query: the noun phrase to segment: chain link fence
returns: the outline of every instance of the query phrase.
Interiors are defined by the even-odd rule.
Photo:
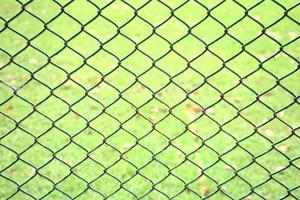
[[[0,0],[0,199],[153,199],[300,199],[300,150],[299,135],[300,109],[299,105],[300,81],[299,66],[300,2],[295,0],[137,0]]]

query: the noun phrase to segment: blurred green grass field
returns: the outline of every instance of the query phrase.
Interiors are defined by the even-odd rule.
[[[174,10],[175,17],[170,17],[170,9],[158,1],[152,1],[137,12],[140,17],[135,17],[133,8],[140,8],[146,1],[125,0],[128,4],[121,1],[96,1],[76,0],[69,4],[67,0],[55,0],[65,6],[63,14],[58,4],[49,0],[19,1],[25,4],[25,11],[21,12],[21,5],[13,0],[0,0],[0,199],[45,199],[49,200],[80,199],[161,199],[199,199],[198,195],[212,199],[238,199],[279,199],[289,194],[286,199],[300,199],[300,160],[299,131],[300,111],[299,106],[300,82],[299,65],[300,49],[299,40],[300,26],[286,16],[273,24],[284,15],[284,9],[272,1],[267,0],[254,7],[259,1],[239,0],[240,5],[229,0],[214,8],[220,1],[203,0],[198,1],[211,10],[209,18],[205,8],[194,1],[189,1],[182,6],[183,0],[166,0],[162,1]],[[300,6],[288,11],[289,17],[300,23]],[[287,9],[297,4],[298,0],[277,0]],[[243,17],[245,12],[242,6],[250,10],[247,17]],[[97,5],[101,9],[100,16],[93,19],[98,13]],[[224,36],[224,26],[230,27]],[[261,35],[263,27],[267,27],[265,34]],[[4,20],[10,20],[6,29]]]

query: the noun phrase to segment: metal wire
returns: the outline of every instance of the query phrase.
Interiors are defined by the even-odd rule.
[[[287,192],[277,199],[289,198],[294,199],[300,198],[295,192],[299,190],[300,182],[296,182],[294,186],[286,185],[276,178],[276,174],[287,171],[289,167],[294,167],[298,174],[294,175],[300,177],[299,165],[295,164],[300,157],[299,152],[292,158],[284,152],[278,149],[278,145],[293,137],[300,138],[296,131],[300,129],[283,120],[280,114],[295,105],[299,105],[299,95],[283,84],[282,81],[296,73],[299,68],[299,57],[285,49],[299,40],[299,34],[291,40],[283,44],[273,35],[268,34],[268,30],[283,20],[288,19],[298,27],[300,22],[289,13],[299,9],[300,3],[290,6],[285,5],[284,1],[271,1],[283,13],[281,17],[267,26],[249,13],[263,4],[265,0],[255,1],[250,7],[246,7],[238,0],[231,1],[244,13],[241,17],[229,24],[214,15],[215,9],[222,9],[223,4],[228,1],[219,1],[210,7],[201,1],[192,1],[202,8],[201,12],[206,12],[204,17],[200,19],[193,26],[176,13],[184,8],[191,1],[186,0],[175,6],[168,1],[159,0],[155,1],[166,9],[169,14],[165,20],[155,24],[139,13],[154,1],[150,0],[141,2],[139,6],[133,6],[131,2],[124,0],[120,1],[128,6],[133,15],[121,25],[102,13],[115,4],[115,0],[98,3],[96,0],[85,0],[98,11],[94,16],[85,23],[66,11],[77,0],[71,0],[64,3],[57,0],[50,1],[60,8],[60,12],[47,21],[34,13],[28,8],[35,0],[24,1],[14,0],[19,11],[8,19],[2,16],[0,18],[2,24],[0,34],[9,33],[18,35],[27,45],[15,52],[11,52],[0,44],[0,52],[9,58],[6,63],[1,61],[0,72],[13,65],[30,73],[30,78],[17,87],[0,77],[1,85],[11,91],[10,95],[1,98],[0,106],[4,109],[11,99],[17,97],[31,106],[32,111],[16,119],[0,109],[1,119],[5,124],[5,120],[14,122],[14,127],[7,129],[1,129],[0,145],[5,151],[16,155],[16,159],[8,163],[3,162],[0,166],[1,187],[12,184],[13,191],[6,196],[0,196],[1,199],[17,199],[20,193],[31,199],[47,199],[53,192],[57,192],[70,199],[80,199],[90,190],[99,195],[98,198],[111,199],[117,194],[124,192],[130,194],[133,199],[150,199],[151,193],[155,192],[160,195],[157,199],[180,199],[182,194],[187,193],[193,194],[195,199],[209,199],[221,192],[224,198],[237,199],[230,190],[225,190],[223,186],[238,178],[248,186],[249,191],[241,194],[238,199],[250,199],[250,194],[259,199],[268,199],[256,190],[274,180],[279,185]],[[15,61],[16,57],[28,48],[32,48],[48,59],[38,70],[33,71]],[[10,25],[25,13],[36,19],[44,27],[30,38]],[[267,69],[264,65],[280,54],[283,54],[298,65],[282,77]],[[67,78],[54,88],[35,77],[42,70],[49,64],[64,72]],[[278,120],[290,129],[290,134],[275,142],[259,132],[260,129],[274,120]],[[273,86],[262,92],[256,91],[247,84],[245,80],[255,74],[261,69],[276,80]],[[257,55],[248,50],[249,46],[262,37],[267,37],[276,44],[278,50],[263,60]],[[277,87],[290,94],[294,100],[288,104],[276,110],[261,98]],[[242,41],[230,31],[245,19],[249,19],[259,27],[260,33],[248,41]],[[2,141],[11,136],[17,128],[34,138],[34,142],[21,152],[6,145]],[[80,26],[80,30],[67,39],[50,28],[51,24],[64,15]],[[195,34],[194,30],[208,19],[213,20],[218,26],[222,26],[224,33],[209,42]],[[50,94],[35,104],[18,93],[31,82],[37,82],[47,88]],[[54,120],[48,114],[39,110],[39,106],[48,101],[53,96],[68,105],[68,111]],[[41,166],[36,166],[22,157],[27,152],[37,144],[51,152],[53,157]],[[99,18],[114,27],[116,33],[105,41],[87,31],[86,27]],[[66,135],[70,141],[56,151],[40,142],[40,139],[53,129],[58,129]],[[80,56],[83,62],[72,71],[68,71],[52,60],[67,49]],[[187,30],[185,34],[174,41],[160,33],[158,29],[172,19],[176,19],[183,24]],[[88,62],[101,51],[106,53],[117,60],[117,67],[105,74]],[[22,122],[35,113],[50,121],[52,125],[40,132],[38,136],[22,127]],[[65,44],[52,54],[32,44],[37,39],[47,31]],[[83,33],[98,42],[98,48],[88,55],[83,54],[70,45],[73,39]],[[67,166],[70,172],[59,181],[55,181],[39,171],[56,159]],[[276,172],[272,172],[257,160],[275,150],[285,158],[288,164]],[[235,70],[228,66],[231,61],[242,56],[243,53],[257,61],[256,69],[242,76]],[[203,57],[206,52],[222,63],[222,67],[208,75],[195,68],[193,64],[197,59]],[[142,40],[138,42],[122,31],[136,19],[151,27],[149,34]],[[152,66],[144,70],[138,75],[126,67],[125,61],[137,52],[151,60]],[[71,103],[55,93],[69,81],[71,81],[84,89],[84,95]],[[89,88],[71,76],[87,65],[101,76],[101,80]],[[25,181],[21,183],[4,173],[13,167],[19,160],[34,169],[34,173]],[[50,182],[52,189],[39,198],[23,188],[38,175]],[[213,50],[213,46],[227,36],[236,42],[241,49],[226,59]],[[73,135],[56,124],[73,112],[85,121],[86,125]],[[229,93],[241,86],[256,96],[251,103],[240,107],[226,98]],[[272,116],[259,125],[248,119],[245,113],[250,107],[259,102],[264,108],[272,112]],[[272,147],[255,156],[242,143],[257,134],[270,142]],[[94,180],[87,180],[74,172],[75,168],[84,164],[86,160],[91,160],[103,169]],[[184,60],[186,67],[178,72],[172,74],[160,67],[158,63],[170,53]],[[118,97],[108,104],[104,104],[101,99],[98,99],[89,94],[103,82],[118,92]],[[238,82],[223,92],[210,79],[225,69],[238,78]],[[79,163],[71,165],[57,155],[71,144],[73,144],[83,150],[85,155]],[[190,58],[176,49],[176,45],[190,36],[203,45],[204,49],[199,48],[196,56]],[[75,141],[75,138],[88,128],[104,137],[92,150]],[[146,42],[154,36],[168,44],[169,50],[157,56],[151,55],[140,47]],[[151,92],[151,97],[139,106],[123,96],[137,84]],[[225,157],[238,148],[246,152],[252,157],[252,161],[240,168],[236,168],[226,161]],[[205,107],[201,101],[194,100],[191,96],[193,93],[208,85],[216,91],[220,97]],[[184,135],[188,130],[200,141],[200,145],[191,152],[187,153],[174,144],[178,138]],[[110,42],[116,40],[120,35],[134,45],[134,49],[123,56],[117,55],[106,47]],[[252,165],[258,165],[266,171],[269,177],[257,184],[252,183],[240,174]],[[134,81],[121,90],[106,78],[120,68],[134,77]],[[199,75],[204,81],[191,90],[186,90],[176,79],[190,69]],[[154,152],[140,142],[154,131],[160,133],[167,141],[167,145],[162,147],[158,152]],[[119,159],[107,166],[90,154],[103,146],[109,146],[113,151],[119,155]],[[210,137],[203,138],[191,128],[200,119],[206,117],[217,125],[219,130],[211,131]],[[165,136],[157,127],[170,118],[183,124],[185,128],[174,138]],[[152,69],[158,70],[162,74],[167,77],[168,83],[155,90],[140,80],[149,74]],[[123,131],[135,139],[135,143],[122,152],[107,140],[119,132]],[[249,134],[242,138],[238,138],[224,128],[229,124],[236,124],[236,118],[241,118],[252,126]],[[169,173],[164,178],[156,182],[141,172],[154,161],[165,167]],[[185,101],[189,101],[197,106],[200,114],[187,123],[175,110]],[[63,183],[72,175],[85,183],[85,189],[73,196],[57,186]],[[174,105],[170,105],[160,98],[160,92],[172,85],[176,87],[186,96]],[[216,150],[209,143],[214,137],[220,135],[222,131],[234,140],[235,145],[221,153]],[[226,163],[235,174],[224,181],[219,182],[207,172],[215,167],[218,162]],[[98,109],[99,113],[92,118],[85,117],[83,113],[73,108],[86,98],[90,99],[103,109]],[[217,155],[216,161],[205,167],[191,159],[194,153],[206,147]],[[157,157],[171,147],[183,154],[184,159],[174,167],[170,167]],[[165,108],[166,114],[157,121],[151,119],[140,111],[149,104],[154,100]],[[125,120],[108,112],[120,99],[136,109]],[[121,180],[109,170],[122,160],[134,168],[134,174],[125,180]],[[126,154],[138,146],[151,154],[151,160],[141,165],[127,159]],[[211,108],[224,104],[234,110],[236,114],[231,118],[223,122],[213,117],[210,112]],[[143,137],[138,137],[125,126],[129,122],[134,123],[135,118],[141,118],[151,127]],[[103,116],[107,116],[111,120],[117,123],[118,127],[109,134],[103,133],[91,124]],[[175,173],[187,160],[202,171],[190,181],[186,181],[183,176]],[[141,177],[151,185],[148,191],[140,196],[125,185],[134,180],[137,176]],[[171,196],[158,186],[171,176],[184,187]],[[106,177],[110,177],[112,182],[116,181],[118,186],[111,188],[112,192],[107,195],[102,191],[93,187],[93,183]],[[190,186],[198,181],[203,176],[217,186],[206,192],[198,192]],[[70,122],[72,127],[77,122]],[[134,182],[137,186],[140,182]]]

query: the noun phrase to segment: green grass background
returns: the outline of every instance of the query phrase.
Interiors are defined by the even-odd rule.
[[[203,0],[198,1],[211,10],[209,18],[205,8],[194,1],[189,1],[182,6],[183,0],[166,0],[162,1],[176,12],[170,20],[170,9],[159,2],[153,0],[137,12],[140,17],[134,17],[134,9],[142,6],[146,1],[125,0],[130,6],[121,1],[96,1],[76,0],[69,4],[67,0],[55,0],[65,6],[63,14],[58,4],[49,0],[19,1],[25,4],[25,11],[21,12],[21,5],[13,0],[0,0],[0,199],[47,199],[52,200],[75,199],[153,199],[197,199],[211,195],[209,199],[229,199],[228,194],[234,199],[278,199],[289,194],[286,199],[300,199],[299,124],[300,118],[299,99],[300,87],[299,60],[300,50],[299,39],[300,27],[287,17],[281,18],[284,14],[284,9],[270,0],[266,0],[252,9],[258,1],[239,0],[240,6],[235,2],[228,0],[214,8],[220,1]],[[288,16],[300,22],[300,6],[288,11]],[[298,0],[277,0],[288,9],[297,4]],[[253,41],[262,31],[263,27],[267,28],[265,34]],[[242,6],[250,10],[247,17],[243,17],[245,12]],[[228,34],[224,35],[224,26],[229,27]],[[101,9],[101,16],[96,17],[98,10],[96,6]],[[205,52],[205,43],[210,45]],[[281,44],[284,51],[278,52]],[[6,29],[4,20],[9,21]],[[155,34],[151,35],[155,26]],[[242,51],[242,43],[246,51]]]

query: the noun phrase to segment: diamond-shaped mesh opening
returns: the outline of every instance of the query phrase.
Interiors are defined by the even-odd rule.
[[[300,5],[296,0],[251,1],[245,0],[226,1],[172,0],[109,0],[105,1],[87,0],[49,0],[41,1],[19,0],[2,0],[0,12],[0,199],[43,199],[47,200],[66,199],[174,199],[178,200],[197,199],[300,199],[299,169],[300,113],[299,61]]]
[[[141,138],[150,132],[153,128],[151,123],[151,119],[147,119],[144,115],[143,117],[140,113],[137,113],[137,114],[125,123],[124,123],[122,127],[126,132],[131,134],[138,138]],[[135,124],[139,124],[138,126]]]
[[[263,34],[250,43],[246,48],[249,53],[252,54],[256,55],[255,57],[261,61],[264,61],[269,58],[273,56],[277,53],[279,52],[279,48],[280,48],[279,44],[271,37],[265,34]],[[266,49],[262,47],[267,46],[269,47]]]
[[[29,47],[27,48],[15,57],[14,61],[20,65],[33,72],[43,67],[47,62],[47,57],[43,54],[32,47]]]
[[[90,127],[97,131],[103,135],[108,136],[114,133],[118,130],[119,130],[120,124],[120,122],[115,119],[115,118],[108,114],[104,113],[103,113],[96,118],[90,122]]]
[[[86,32],[92,35],[93,35],[93,37],[98,39],[103,42],[107,41],[113,37],[117,33],[117,29],[115,25],[111,22],[103,17],[100,16],[96,18],[88,23],[85,27]]]
[[[284,18],[286,19],[283,19],[278,23],[272,26],[266,33],[274,38],[279,42],[283,44],[285,44],[291,41],[296,38],[295,33],[299,33],[299,26],[293,21],[288,18]],[[283,35],[283,32],[279,30],[285,29],[284,28],[285,26],[289,26],[289,32],[285,32]]]
[[[234,57],[241,52],[241,44],[237,41],[231,37],[227,35],[225,35],[218,39],[210,46],[210,50],[214,53],[218,55],[218,59],[219,58],[226,61],[232,59],[230,58]]]
[[[14,30],[20,34],[27,38],[32,38],[38,34],[43,30],[43,23],[40,22],[39,19],[26,12],[21,12],[23,13],[19,14],[19,17],[11,21],[9,26]]]
[[[75,174],[79,177],[87,181],[87,182],[91,182],[91,181],[96,179],[97,177],[103,173],[103,167],[99,164],[91,159],[86,159],[74,168],[74,174]],[[85,170],[88,168],[90,170]]]
[[[59,37],[57,37],[57,35],[48,30],[46,30],[44,31],[39,33],[38,37],[35,37],[32,41],[32,46],[33,46],[49,56],[52,56],[56,54],[56,53],[64,48],[64,41]]]
[[[134,14],[134,10],[127,5],[127,4],[122,1],[116,1],[114,2],[109,2],[109,4],[107,4],[101,13],[102,17],[103,16],[109,21],[117,26],[122,26],[132,19],[132,18]]]
[[[17,152],[20,153],[31,147],[31,146],[34,142],[34,137],[33,137],[29,134],[26,132],[19,129],[15,129],[12,131],[7,135],[3,138],[2,143],[3,144],[11,149],[13,149]]]
[[[98,192],[96,192],[90,189],[86,190],[83,194],[82,192],[81,195],[76,198],[80,200],[88,199],[99,198],[97,199],[102,198],[102,195]]]
[[[51,96],[37,106],[37,110],[42,114],[47,114],[47,117],[53,120],[55,120],[61,117],[69,111],[68,108],[68,104],[62,100],[54,96]]]
[[[129,88],[124,92],[122,96],[128,101],[129,101],[134,105],[137,107],[140,107],[150,100],[152,99],[152,94],[151,90],[148,89],[142,84],[137,83]]]
[[[231,90],[225,95],[225,99],[236,107],[240,109],[247,107],[249,105],[256,100],[256,94],[243,85],[239,85]]]
[[[151,152],[155,154],[159,152],[164,149],[164,148],[168,146],[168,139],[163,135],[160,132],[156,131],[151,131],[151,132],[141,139],[140,144],[145,148]],[[154,145],[152,142],[152,141],[156,141]]]
[[[157,94],[158,95],[157,99],[165,104],[166,106],[173,107],[180,103],[181,102],[186,98],[184,92],[183,94],[184,89],[180,87],[175,83],[172,83],[168,84],[162,88],[161,88]],[[166,95],[170,93],[171,92],[172,92],[171,95]]]
[[[129,22],[131,23],[125,24],[127,25],[123,28],[122,29],[122,33],[128,37],[136,43],[140,42],[147,38],[147,37],[151,35],[152,31],[152,30],[151,26],[141,19],[139,18],[134,18],[134,19]]]
[[[147,74],[152,74],[150,75],[154,76],[158,78],[158,81],[153,82],[150,77],[145,74],[144,74],[139,78],[140,82],[148,88],[153,91],[159,91],[164,89],[170,82],[168,75],[166,75],[164,71],[162,71],[158,68],[153,67],[147,71]]]
[[[103,197],[109,196],[119,190],[120,185],[118,181],[110,175],[104,174],[102,174],[99,178],[92,182],[94,183],[91,184],[91,188],[96,191],[100,193]],[[107,187],[108,182],[110,187]]]
[[[36,16],[39,16],[40,19],[46,22],[48,22],[57,16],[60,12],[60,7],[56,2],[52,1],[46,1],[42,3],[37,2],[33,2],[31,3],[27,6],[27,10],[31,12],[30,13]]]
[[[29,82],[20,89],[19,88],[18,94],[22,99],[26,99],[25,100],[30,102],[35,105],[40,103],[47,99],[50,95],[50,91],[46,86],[35,80],[32,80]],[[30,95],[28,91],[30,91],[32,92]],[[35,95],[38,93],[39,93],[39,95]]]
[[[6,84],[7,87],[15,88],[19,88],[21,87],[28,82],[30,78],[30,74],[27,71],[20,67],[14,64],[6,66],[5,67],[1,69],[1,79],[0,79],[2,83]]]
[[[103,166],[108,167],[112,165],[120,159],[120,152],[119,152],[115,149],[109,145],[107,144],[101,144],[101,145],[97,147],[90,152],[90,157],[92,158],[103,165]]]
[[[117,89],[112,86],[105,83],[106,82],[102,82],[89,91],[89,96],[97,102],[102,105],[108,106],[109,105],[116,101],[119,97],[119,93]],[[109,94],[111,95],[108,95]]]
[[[176,18],[177,17],[187,25],[190,27],[193,26],[198,23],[202,20],[207,16],[205,7],[197,2],[193,1],[187,1],[185,2],[184,3],[182,7],[182,5],[176,9],[175,14]]]
[[[65,48],[58,53],[60,54],[57,54],[52,57],[51,58],[51,63],[58,68],[64,71],[65,72],[72,72],[82,65],[83,63],[83,58],[77,53],[69,48]],[[69,56],[70,60],[66,60],[65,58]]]
[[[23,184],[35,175],[35,169],[31,166],[22,161],[19,161],[15,162],[10,166],[5,169],[7,170],[3,170],[3,174],[5,178],[12,180],[10,181],[16,184],[21,185]]]
[[[80,132],[86,128],[86,120],[85,120],[79,115],[73,112],[69,112],[69,113],[65,115],[57,121],[56,122],[55,127],[60,130],[68,134],[69,135],[75,135]],[[76,123],[71,125],[70,122],[73,121]]]
[[[284,9],[280,6],[275,2],[269,1],[263,1],[265,2],[260,2],[259,4],[249,11],[249,15],[256,19],[258,22],[265,26],[267,26],[275,22],[283,16],[284,16]],[[264,11],[270,7],[273,7],[272,14],[269,15],[265,12]]]
[[[222,36],[223,36],[224,32],[224,27],[219,22],[214,19],[210,17],[206,17],[208,18],[205,18],[195,25],[194,25],[192,30],[192,34],[206,43],[210,43],[216,40]],[[210,34],[205,34],[206,30],[210,32]]]
[[[56,186],[57,188],[65,194],[66,192],[71,198],[75,198],[75,197],[80,195],[82,192],[86,190],[87,186],[85,182],[76,176],[72,174],[70,175]]]
[[[81,85],[85,88],[89,90],[100,83],[102,81],[101,76],[101,74],[96,70],[90,67],[84,66],[83,66],[79,69],[75,71],[74,71],[71,77],[75,82],[79,83],[83,82],[82,83]]]
[[[123,59],[133,52],[135,47],[133,42],[127,39],[127,37],[120,35],[118,35],[114,37],[113,40],[108,41],[105,45],[104,48],[111,54],[117,57],[118,58]]]
[[[76,103],[78,100],[82,99],[85,95],[85,89],[80,85],[79,85],[73,81],[69,80],[67,81],[66,81],[58,87],[56,89],[54,92],[54,95],[58,98],[65,103],[69,105]]]
[[[173,17],[166,22],[161,25],[157,30],[157,33],[161,36],[165,38],[167,37],[170,42],[175,42],[181,39],[186,36],[188,30],[186,25],[177,19]]]
[[[156,66],[157,66],[162,70],[168,74],[172,76],[178,73],[186,68],[187,64],[184,58],[177,56],[177,55],[174,51],[170,51],[170,52],[161,58],[156,62]],[[173,67],[170,67],[171,66]]]
[[[131,103],[130,105],[127,101],[120,99],[118,101],[114,102],[114,104],[110,106],[107,110],[107,113],[112,116],[117,118],[118,121],[123,123],[124,122],[131,118],[135,115],[135,108]],[[118,108],[123,107],[124,109],[125,110],[121,110]]]
[[[151,37],[148,37],[147,40],[143,40],[142,44],[139,45],[139,49],[144,53],[151,57],[153,59],[158,59],[162,57],[163,57],[163,55],[168,53],[170,49],[169,48],[168,42],[156,35],[151,35]]]
[[[129,133],[122,130],[112,135],[112,136],[107,139],[107,143],[117,149],[121,152],[126,152],[130,149],[135,145],[135,137],[129,134]]]
[[[270,198],[271,195],[268,193],[266,187],[270,187],[274,188],[274,194],[277,196],[282,197],[286,196],[286,188],[280,184],[273,180],[271,180],[267,182],[262,186],[256,188],[255,191],[258,195],[263,196],[266,198]]]
[[[177,150],[177,148],[173,146],[168,146],[161,151],[160,151],[156,157],[156,158],[159,162],[165,164],[163,165],[169,169],[175,168],[179,165],[184,161],[184,155],[186,155],[182,152]],[[173,159],[172,161],[171,157],[175,157],[178,159]]]
[[[85,129],[75,136],[73,140],[74,141],[83,148],[90,152],[96,148],[97,148],[101,140],[102,142],[104,138],[100,132],[90,127]],[[91,138],[88,140],[84,139],[87,137]]]
[[[170,15],[169,11],[171,10],[166,6],[166,5],[159,1],[148,1],[148,2],[144,4],[144,5],[139,12],[139,16],[140,16],[146,21],[154,26],[155,26],[167,20]]]
[[[108,74],[115,70],[118,66],[118,59],[112,54],[103,50],[101,50],[96,52],[92,55],[91,55],[87,61],[87,64],[95,70],[102,74]],[[104,58],[106,59],[103,59]]]
[[[213,120],[213,119],[208,116],[205,116],[203,115],[193,121],[190,125],[189,128],[190,131],[202,139],[206,139],[209,138],[214,135],[220,130],[219,126],[220,125]]]
[[[52,31],[57,34],[62,38],[66,40],[71,38],[77,34],[80,30],[80,24],[73,19],[65,13],[63,13],[58,16],[60,17],[55,17],[50,21],[48,25],[47,25],[50,31]]]
[[[86,158],[86,151],[85,151],[78,145],[73,143],[69,143],[71,144],[66,145],[56,153],[56,157],[61,161],[70,167],[71,165],[72,167],[81,162]]]
[[[7,119],[18,121],[22,120],[25,116],[29,116],[31,114],[32,110],[32,106],[28,103],[19,97],[13,96],[10,100],[6,102],[6,106],[4,107],[3,105],[1,108],[1,112],[6,116],[3,118],[9,118]],[[17,110],[15,108],[21,108]],[[8,125],[10,124],[9,122]]]
[[[203,77],[196,71],[192,69],[188,69],[184,71],[183,71],[177,76],[173,79],[175,83],[188,92],[193,90],[193,89],[197,88],[197,86],[205,82],[204,81]],[[187,82],[188,78],[186,77],[190,77],[192,79],[188,81]]]
[[[90,35],[83,32],[81,32],[71,39],[68,43],[68,47],[69,47],[75,52],[82,56],[87,57],[89,56],[99,49],[98,42],[97,40],[90,36]],[[83,42],[84,41],[86,42]]]
[[[170,175],[167,177],[161,182],[156,186],[157,190],[162,191],[160,192],[164,194],[169,198],[171,198],[178,195],[179,194],[184,190],[184,186],[183,182],[178,179],[172,175]],[[168,187],[168,185],[171,185],[175,187]]]
[[[44,165],[51,160],[52,156],[52,152],[42,146],[38,144],[34,144],[36,145],[33,145],[27,150],[22,154],[21,159],[27,163],[29,163],[32,165],[36,167],[40,167]],[[39,155],[37,157],[31,156],[38,151],[39,153]]]
[[[72,16],[72,18],[74,18],[84,24],[88,21],[90,21],[95,15],[96,17],[97,11],[97,7],[96,7],[92,4],[83,0],[78,0],[80,1],[74,1],[67,5],[65,9],[64,10],[66,13]],[[83,7],[89,10],[89,12],[84,14],[81,13],[79,7]]]
[[[73,110],[79,115],[82,117],[83,117],[88,120],[90,120],[94,118],[100,114],[103,108],[102,104],[93,99],[89,97],[86,97],[79,102],[73,106]],[[84,112],[82,111],[87,111],[88,109],[88,112]],[[87,106],[88,104],[88,108]]]
[[[235,24],[228,30],[230,34],[231,35],[237,39],[241,42],[245,44],[252,40],[261,34],[261,25],[257,23],[249,17],[246,17],[239,21],[240,22]]]
[[[52,182],[57,183],[65,178],[69,175],[70,171],[68,165],[57,159],[53,159],[40,169],[39,171],[42,176],[47,178],[51,180]]]
[[[283,78],[284,77],[293,71],[297,68],[297,64],[292,58],[287,55],[283,53],[279,53],[281,54],[278,54],[273,58],[269,60],[264,64],[264,68],[274,75],[279,78]],[[279,66],[282,66],[283,63],[289,63],[284,68]]]
[[[53,186],[53,185],[50,181],[43,177],[39,175],[36,175],[36,176],[29,180],[22,188],[23,191],[28,194],[32,196],[37,196],[35,197],[41,198],[46,195],[52,190]],[[35,189],[32,189],[33,188]]]
[[[56,152],[61,149],[65,147],[69,142],[69,135],[60,130],[55,128],[52,128],[42,135],[40,136],[39,141],[40,143],[48,148],[53,151]]]
[[[222,1],[220,5],[222,6],[217,6],[216,8],[212,10],[211,15],[222,24],[228,27],[238,21],[239,23],[240,21],[240,20],[244,15],[244,11],[243,7],[239,4],[233,1]],[[234,12],[230,12],[230,10],[234,10]]]
[[[135,172],[136,168],[130,163],[122,159],[122,160],[117,161],[115,164],[108,169],[108,173],[113,177],[118,180],[122,182],[129,181],[135,174]]]
[[[174,51],[178,54],[179,54],[187,60],[192,60],[198,56],[201,53],[205,51],[205,45],[195,37],[193,35],[189,35],[176,42],[176,44],[174,46]]]
[[[55,66],[51,64],[48,64],[42,68],[43,69],[39,68],[40,70],[36,72],[35,77],[36,80],[43,83],[45,85],[53,89],[54,88],[61,84],[67,79],[66,74],[64,71]]]
[[[125,69],[124,69],[119,66],[118,67],[108,74],[105,78],[106,83],[108,84],[117,90],[118,90],[118,92],[126,90],[128,88],[134,83],[135,79],[134,75],[130,73]]]
[[[27,43],[20,35],[12,30],[9,30],[9,29],[5,31],[2,30],[0,34],[1,38],[0,36],[1,45],[4,45],[1,47],[6,49],[5,50],[4,52],[8,53],[15,54],[22,50],[22,49],[26,47]]]
[[[150,151],[139,145],[137,145],[133,147],[130,147],[124,156],[124,159],[129,162],[131,163],[138,168],[140,168],[143,166],[144,166],[150,162],[151,162],[152,158],[152,153],[150,153]]]
[[[151,182],[144,177],[139,175],[137,175],[129,181],[124,186],[127,190],[131,191],[139,198],[145,196],[151,191],[152,187],[152,186]],[[136,184],[137,183],[139,184]]]
[[[169,138],[174,138],[177,136],[182,134],[185,130],[185,124],[181,121],[179,120],[175,117],[171,115],[166,116],[168,117],[163,118],[163,120],[159,120],[161,121],[155,126],[156,130],[160,132],[162,134]]]

